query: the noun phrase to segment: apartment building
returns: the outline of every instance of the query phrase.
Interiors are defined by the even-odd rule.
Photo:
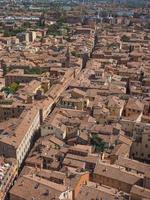
[[[105,163],[99,162],[96,166],[94,171],[93,174],[93,181],[98,183],[101,184],[107,185],[110,187],[112,187],[127,193],[130,193],[132,186],[137,185],[135,184],[140,184],[141,179],[142,181],[143,176],[135,173],[130,173],[122,169],[118,166],[112,165]]]
[[[47,170],[41,169],[43,170],[37,170],[36,168],[26,167],[25,167],[23,171],[22,175],[18,180],[16,184],[10,191],[10,200],[14,200],[33,199],[40,198],[41,200],[52,199],[66,200],[67,199],[71,200],[75,199],[79,192],[81,188],[89,179],[89,173],[87,172],[78,172],[67,169],[63,172],[53,171]],[[24,187],[27,187],[26,193],[25,191],[24,191]],[[29,187],[29,183],[31,187]]]
[[[134,131],[133,136],[134,140],[131,147],[130,156],[133,158],[137,159],[150,161],[150,147],[149,143],[150,139],[150,128],[149,126],[145,126],[144,129],[139,132]]]
[[[26,74],[24,73],[24,69],[15,69],[13,70],[12,70],[6,74],[5,79],[5,85],[8,86],[12,83],[14,82],[21,83],[28,83],[33,80],[40,80],[40,76],[36,74]]]
[[[99,199],[104,200],[109,199],[113,200],[117,199],[121,200],[125,199],[129,199],[129,195],[128,194],[123,192],[119,192],[119,191],[111,187],[106,186],[104,185],[100,185],[96,183],[90,182],[91,181],[87,182],[87,185],[84,185],[81,189],[76,199],[77,200],[81,200],[85,199],[89,200],[94,199],[92,200]]]
[[[12,124],[6,128],[1,130],[0,137],[0,154],[6,157],[10,157],[14,158],[18,161],[18,165],[20,166],[24,159],[29,149],[36,131],[38,130],[40,123],[39,109],[38,111],[35,107],[25,110],[19,118],[18,121]]]
[[[17,102],[13,102],[12,100],[8,101],[10,100],[6,101],[8,100],[3,100],[0,105],[0,121],[4,121],[9,119],[12,118],[18,118],[21,114],[23,111],[25,107],[26,106],[22,105],[21,104]]]
[[[14,181],[16,176],[17,176],[18,172],[18,164],[16,160],[11,158],[7,159],[3,157],[0,157],[0,199],[3,200],[4,200],[7,195],[8,195],[8,191],[13,184]]]

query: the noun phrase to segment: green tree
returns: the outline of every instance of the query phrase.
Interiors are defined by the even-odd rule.
[[[124,35],[121,37],[121,41],[125,42],[129,42],[130,38],[128,36]]]
[[[72,56],[76,56],[75,57],[77,56],[77,52],[75,51],[73,51],[71,52]]]
[[[56,23],[57,24],[52,24],[54,25],[49,26],[47,33],[48,35],[52,35],[56,36],[57,35],[61,35],[61,31],[60,30],[61,26],[60,25]]]
[[[6,30],[4,30],[4,37],[16,36],[18,33],[25,32],[26,30],[26,28],[24,27],[19,27],[15,29],[10,31]]]
[[[31,23],[27,21],[28,22],[24,22],[22,26],[22,27],[27,28],[31,28]]]
[[[56,22],[61,24],[66,22],[66,17],[62,15],[63,16],[59,16],[61,17],[57,20],[58,21]]]
[[[25,69],[24,72],[26,74],[42,74],[42,69],[40,68],[28,68],[30,69]]]
[[[98,134],[93,134],[91,139],[91,143],[93,147],[94,147],[96,152],[103,152],[106,148],[107,144],[106,146],[106,142],[105,142],[100,138]]]
[[[11,93],[14,93],[18,90],[19,84],[14,82],[9,86],[11,91],[13,92]]]
[[[7,87],[3,87],[1,91],[3,91],[8,95],[9,94],[13,94],[17,91],[19,87],[19,83],[14,82]]]

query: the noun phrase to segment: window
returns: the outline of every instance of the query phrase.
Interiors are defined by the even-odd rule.
[[[145,148],[148,148],[148,144],[145,144]]]
[[[144,155],[142,152],[141,154],[142,158]]]

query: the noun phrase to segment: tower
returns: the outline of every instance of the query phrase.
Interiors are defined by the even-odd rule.
[[[70,65],[70,50],[68,45],[67,49],[66,54],[65,67],[69,67]]]
[[[40,17],[40,26],[45,26],[45,16],[43,12]]]

